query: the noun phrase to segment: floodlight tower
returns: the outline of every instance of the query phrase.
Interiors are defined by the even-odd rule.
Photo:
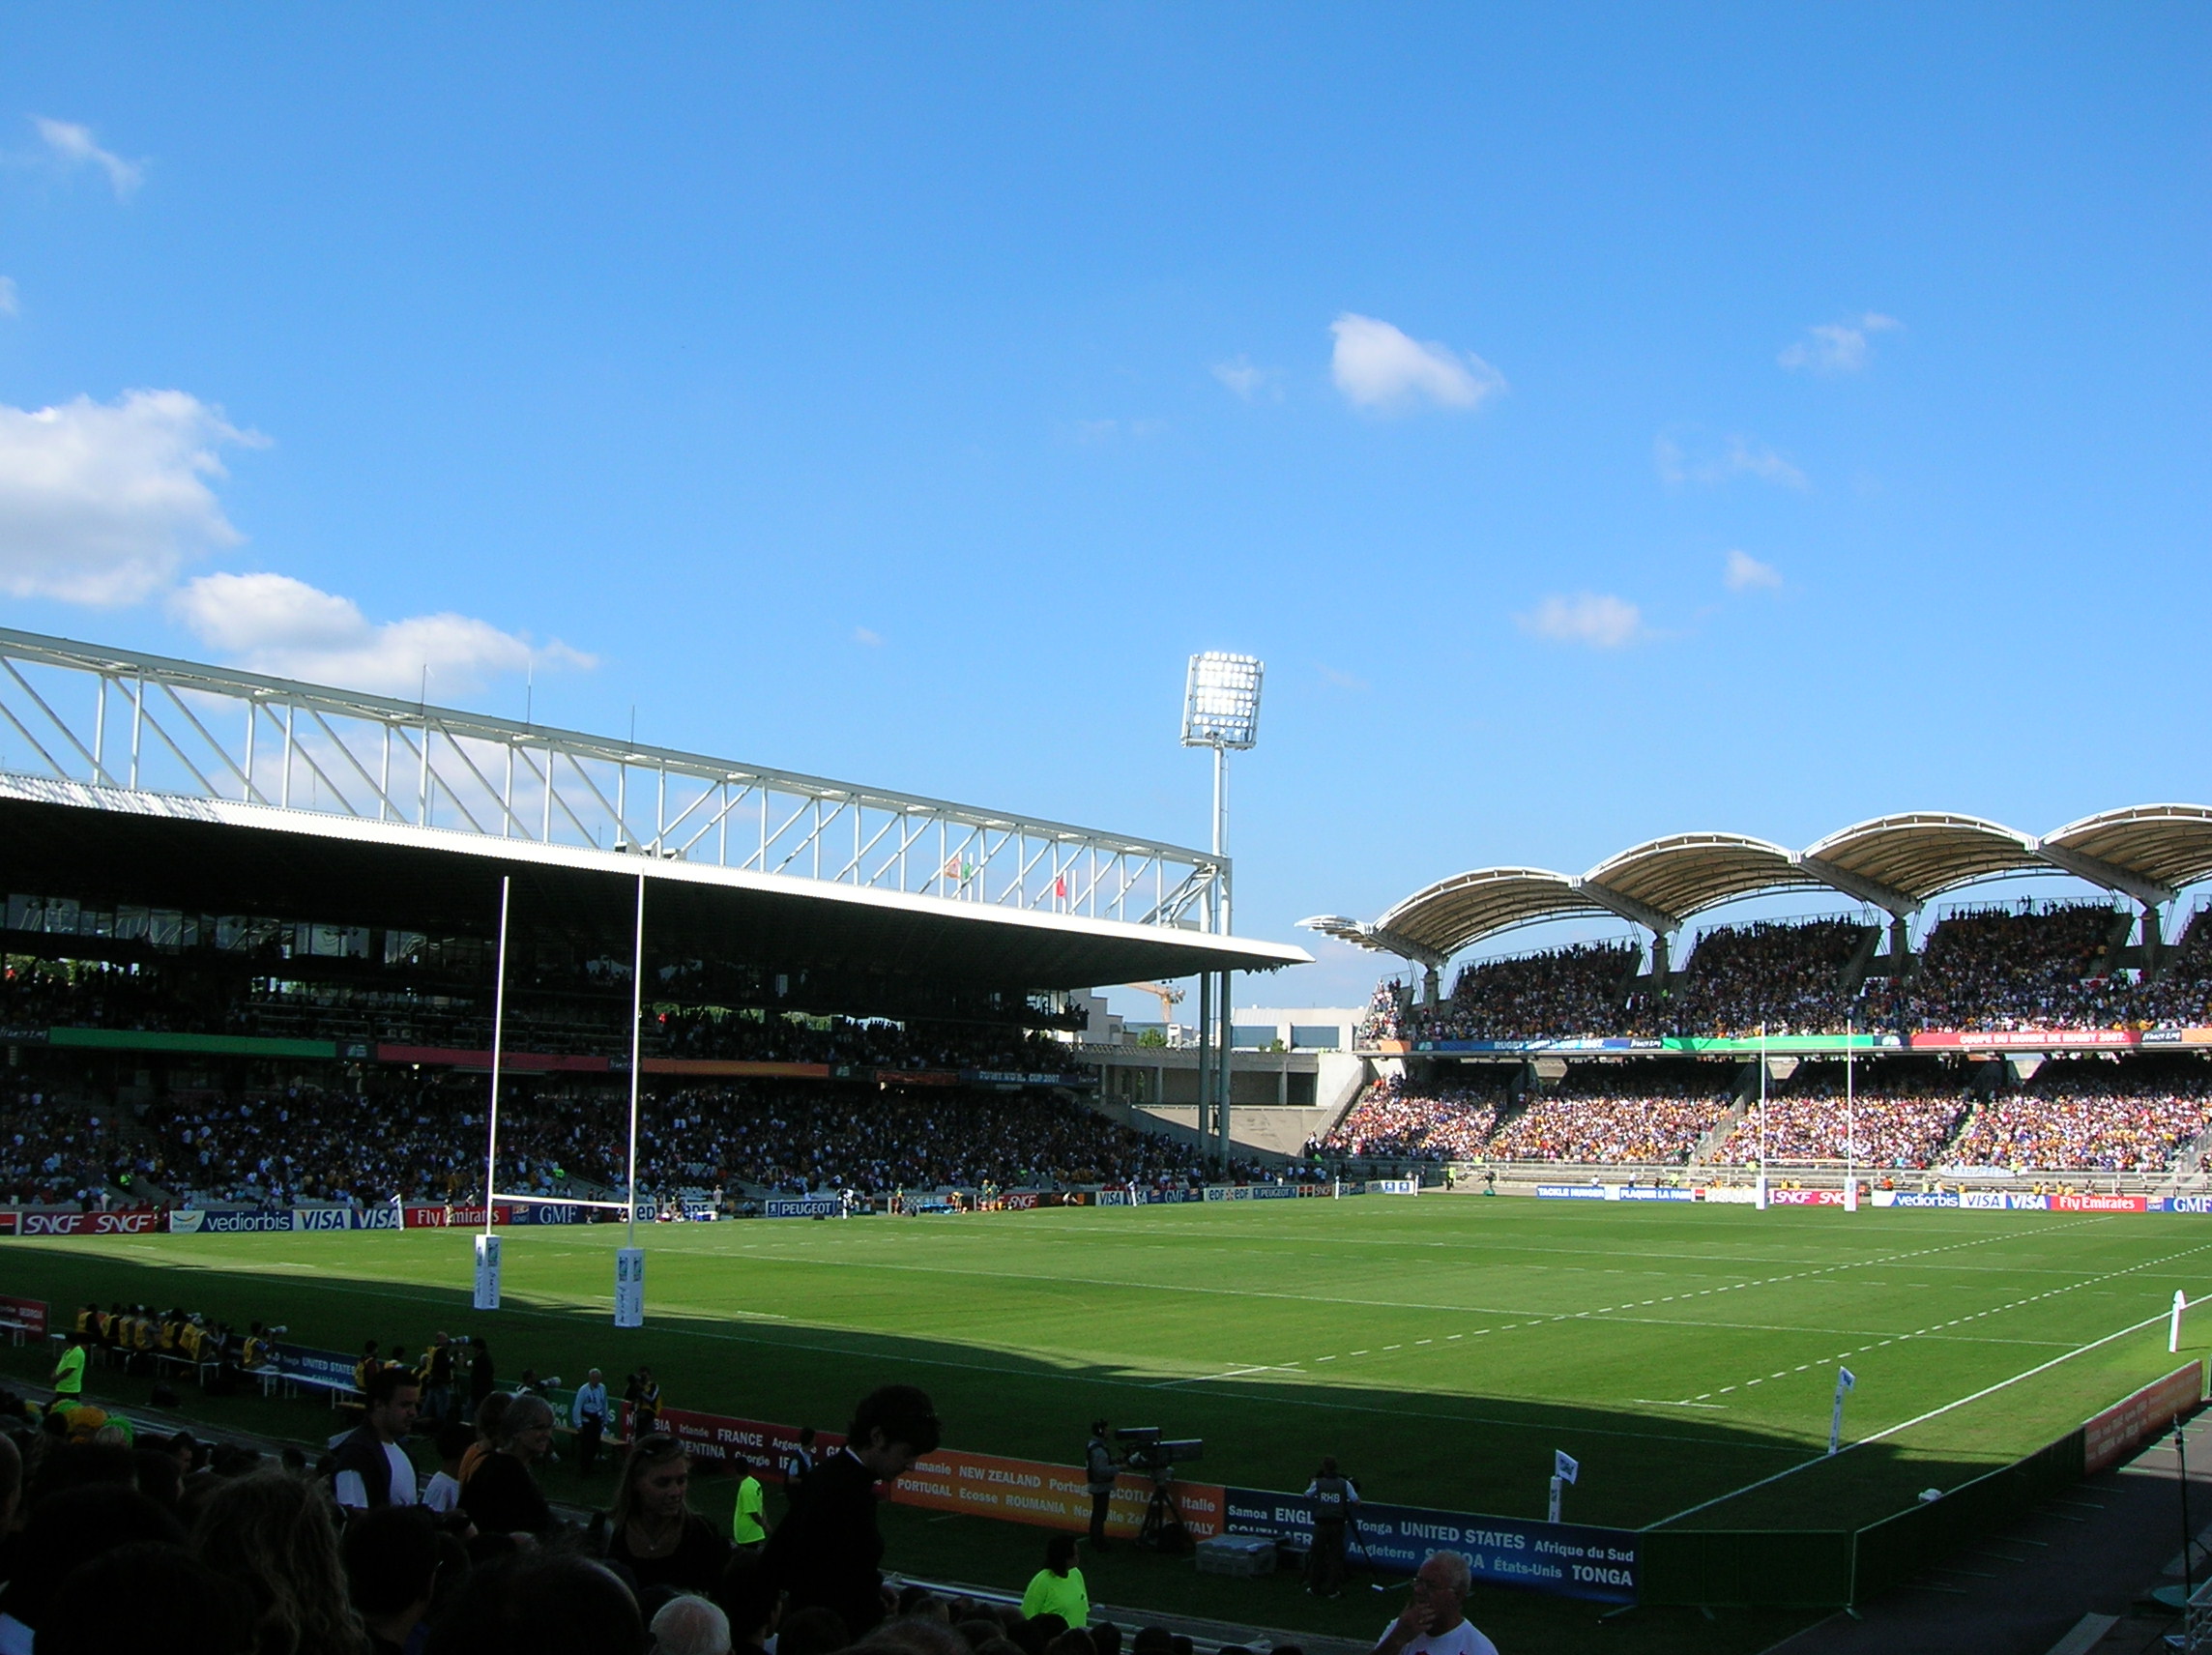
[[[1208,903],[1213,931],[1225,935],[1232,929],[1230,878],[1218,861],[1225,854],[1227,834],[1227,751],[1251,749],[1256,743],[1264,664],[1254,656],[1207,651],[1189,657],[1181,742],[1187,747],[1211,747],[1213,754],[1212,853],[1217,857],[1215,893]],[[1230,1156],[1231,1053],[1234,1045],[1230,971],[1218,973],[1218,1042],[1210,1011],[1216,1000],[1215,973],[1201,973],[1199,1013],[1201,1026],[1199,1123],[1202,1139],[1207,1131],[1209,1106],[1218,1135],[1218,1157],[1225,1170]]]

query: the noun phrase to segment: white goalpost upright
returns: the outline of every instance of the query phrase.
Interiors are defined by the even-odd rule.
[[[495,1204],[498,1118],[503,1051],[504,1006],[510,898],[510,876],[502,875],[499,924],[495,965],[495,997],[487,1118],[486,1171],[483,1185],[483,1232],[475,1238],[476,1268],[473,1309],[497,1310],[501,1300],[500,1238],[493,1232]]]
[[[1759,1166],[1755,1189],[1755,1207],[1762,1211],[1769,1207],[1768,1183],[1767,1095],[1769,1073],[1766,1024],[1762,1021],[1760,1027],[1760,1093],[1758,1106]]]
[[[1845,1050],[1847,1081],[1846,1103],[1846,1178],[1844,1192],[1844,1207],[1847,1212],[1857,1212],[1859,1204],[1855,1166],[1855,1044],[1852,1019],[1847,1018]]]
[[[617,1254],[616,1326],[637,1326],[643,1323],[643,1252],[635,1246],[636,1145],[639,1103],[640,1031],[642,956],[645,882],[641,874],[638,885],[628,1137],[627,1200],[623,1202],[498,1190],[496,1174],[500,1093],[504,1063],[504,1004],[509,927],[510,876],[502,878],[492,1037],[482,1232],[475,1237],[476,1274],[473,1306],[480,1310],[498,1310],[501,1298],[501,1238],[493,1232],[498,1206],[587,1207],[625,1211],[628,1216],[627,1243]]]
[[[642,1326],[644,1320],[644,1255],[635,1242],[635,1212],[637,1198],[637,1144],[641,1069],[643,945],[646,892],[646,877],[640,872],[637,883],[627,1140],[626,1170],[626,1244],[617,1252],[614,1324],[619,1327]]]
[[[2177,1353],[2180,1348],[2182,1321],[2185,1311],[2191,1307],[2183,1290],[2175,1289],[2170,1312],[2168,1349],[2169,1353]]]

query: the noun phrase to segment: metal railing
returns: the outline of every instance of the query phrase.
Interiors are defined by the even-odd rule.
[[[590,847],[965,902],[1159,925],[1188,925],[1228,873],[1228,858],[1179,846],[528,723],[0,628],[0,771],[91,789],[80,801],[127,808],[127,795],[154,794],[449,830],[536,844]]]

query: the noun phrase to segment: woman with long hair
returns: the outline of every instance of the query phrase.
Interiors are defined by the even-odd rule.
[[[205,1500],[196,1524],[193,1543],[204,1564],[246,1588],[255,1608],[255,1655],[367,1655],[367,1639],[350,1598],[340,1553],[333,1503],[322,1486],[275,1468],[226,1481]]]
[[[539,1396],[517,1395],[500,1418],[493,1449],[464,1481],[459,1503],[480,1532],[545,1535],[559,1527],[532,1468],[550,1452],[555,1419],[550,1406]]]
[[[643,1591],[659,1585],[691,1592],[711,1592],[717,1584],[732,1549],[713,1524],[687,1506],[690,1462],[682,1442],[667,1433],[655,1432],[637,1437],[626,1455],[612,1507],[605,1520],[605,1557],[627,1566]]]

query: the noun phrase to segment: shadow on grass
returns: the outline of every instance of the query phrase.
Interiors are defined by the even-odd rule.
[[[1567,1494],[1570,1522],[1638,1528],[1821,1457],[1816,1442],[1701,1416],[1680,1418],[1571,1403],[1313,1382],[1304,1376],[1205,1381],[1025,1353],[1019,1327],[978,1327],[948,1310],[946,1339],[652,1309],[645,1329],[614,1330],[601,1310],[510,1294],[501,1312],[473,1312],[456,1258],[453,1288],[397,1278],[335,1278],[329,1267],[183,1256],[159,1262],[75,1242],[15,1242],[0,1253],[0,1289],[48,1301],[60,1325],[86,1300],[184,1304],[240,1327],[252,1320],[288,1324],[292,1343],[355,1351],[367,1337],[419,1351],[434,1331],[485,1336],[505,1381],[527,1368],[574,1380],[597,1365],[615,1381],[640,1362],[651,1363],[672,1407],[840,1429],[853,1400],[875,1384],[903,1379],[930,1390],[954,1446],[1076,1465],[1091,1418],[1157,1426],[1208,1444],[1194,1480],[1263,1489],[1302,1490],[1322,1453],[1337,1456],[1370,1499],[1481,1515],[1542,1517],[1555,1449],[1581,1461],[1583,1481]],[[1952,1487],[1993,1468],[1994,1458],[1933,1459],[1879,1442],[1807,1474],[1819,1498],[1775,1504],[1799,1479],[1788,1478],[1761,1499],[1765,1524],[1833,1530],[1873,1521],[1908,1505],[1922,1486]]]

